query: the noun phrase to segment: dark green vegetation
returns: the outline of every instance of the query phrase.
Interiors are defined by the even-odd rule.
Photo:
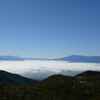
[[[96,71],[87,71],[76,75],[78,78],[78,76],[81,77],[88,77],[93,76],[100,75],[100,72]]]
[[[3,82],[9,84],[22,85],[28,85],[38,82],[35,80],[29,79],[16,74],[14,74],[1,70],[0,71],[0,82]]]
[[[21,86],[13,85],[2,83],[0,83],[0,100],[100,100],[100,77],[99,75],[95,75],[90,77],[78,77],[73,77],[61,75],[54,75],[42,81],[32,85],[28,86]],[[92,70],[91,73],[92,75]]]

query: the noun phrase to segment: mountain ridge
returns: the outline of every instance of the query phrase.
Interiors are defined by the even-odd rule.
[[[12,73],[2,70],[0,70],[0,82],[8,83],[9,84],[22,85],[28,85],[33,84],[39,81],[36,80],[33,80],[19,75],[17,74]]]
[[[19,86],[15,85],[7,84],[0,82],[0,100],[99,100],[100,98],[100,76],[96,75],[95,76],[97,77],[88,77],[83,79],[83,78],[72,77],[64,75],[58,74],[54,75],[53,75],[35,84],[34,84],[27,86]],[[91,73],[95,72],[96,71],[91,71]]]
[[[89,77],[96,76],[100,75],[100,71],[95,71],[90,70],[83,72],[76,75],[74,76],[77,77]]]
[[[59,60],[73,62],[80,62],[93,63],[100,63],[100,56],[89,56],[75,55],[70,55],[72,56],[65,57],[54,59],[55,60]]]
[[[19,61],[32,60],[58,60],[59,62],[59,60],[63,61],[76,62],[80,62],[93,63],[100,63],[100,56],[87,56],[77,55],[73,55],[65,57],[57,58],[53,59],[45,58],[31,58],[33,57],[29,58],[25,58],[17,56],[12,56],[8,55],[10,56],[0,56],[0,61],[5,61],[3,60],[8,61]]]

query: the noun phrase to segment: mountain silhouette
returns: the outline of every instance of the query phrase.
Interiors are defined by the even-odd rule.
[[[81,77],[80,78],[76,77],[67,76],[59,74],[55,75],[53,75],[41,81],[36,83],[37,84],[33,84],[26,86],[19,86],[5,83],[1,82],[0,83],[0,100],[99,100],[100,98],[100,76],[98,76],[98,72],[92,71],[87,71],[80,74],[87,73],[85,78]],[[14,77],[15,75],[16,74],[12,74],[4,71],[0,71],[3,78],[4,79],[9,82],[8,78],[13,78],[14,80],[18,80]],[[87,77],[87,76],[91,76],[92,77]],[[4,77],[7,76],[7,78]],[[27,81],[29,81],[28,79]],[[19,82],[21,82],[20,80]]]
[[[0,60],[4,60],[13,61],[23,61],[24,59],[18,56],[12,56],[8,55],[6,56],[0,56]]]
[[[2,70],[0,70],[0,82],[2,82],[10,84],[23,85],[28,85],[33,84],[37,82],[38,82],[38,81],[27,78],[21,76],[17,74],[13,74]]]
[[[59,60],[63,61],[76,62],[80,62],[93,63],[100,63],[100,56],[89,56],[75,55],[71,55],[71,56],[59,58],[53,59],[48,59],[44,58],[46,59],[42,58],[24,58],[17,56],[0,56],[0,60],[4,60],[13,61],[18,61],[31,60]]]
[[[100,56],[87,56],[77,55],[73,55],[71,56],[65,57],[54,59],[55,60],[59,60],[73,62],[80,62],[93,63],[100,63]]]
[[[90,71],[86,71],[82,73],[75,75],[78,77],[89,77],[96,76],[100,75],[100,72],[98,71],[94,71],[88,70]]]

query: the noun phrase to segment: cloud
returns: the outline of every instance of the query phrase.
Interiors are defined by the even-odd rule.
[[[100,71],[100,64],[98,63],[73,63],[65,61],[54,61],[50,60],[52,61],[47,60],[49,61],[45,60],[29,60],[25,61],[0,61],[0,70],[4,70],[12,73],[16,73],[22,75],[26,77],[37,79],[37,78],[40,79],[45,78],[53,74],[61,74],[68,75],[72,76],[80,72],[82,72],[88,70]]]

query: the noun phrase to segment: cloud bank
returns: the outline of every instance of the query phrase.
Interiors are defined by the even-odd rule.
[[[4,70],[12,73],[16,73],[24,76],[27,77],[35,79],[42,79],[54,74],[61,74],[68,75],[72,76],[78,74],[76,73],[82,72],[88,70],[100,71],[100,64],[98,63],[73,63],[65,61],[51,61],[47,60],[49,61],[45,60],[28,60],[26,61],[0,61],[0,70]]]

